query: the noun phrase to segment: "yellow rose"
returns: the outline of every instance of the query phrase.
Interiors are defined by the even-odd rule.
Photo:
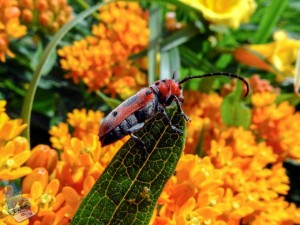
[[[255,0],[225,0],[227,1],[219,0],[179,0],[182,2],[201,11],[205,19],[209,21],[214,24],[220,25],[224,25],[235,29],[239,27],[241,23],[246,22],[250,19],[249,18],[256,9],[256,4]]]

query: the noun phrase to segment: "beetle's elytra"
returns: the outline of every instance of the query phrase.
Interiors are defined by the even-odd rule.
[[[182,84],[192,79],[214,76],[225,76],[241,80],[246,86],[246,90],[245,97],[249,91],[249,86],[246,80],[239,76],[231,73],[220,72],[212,73],[185,77],[182,81],[178,81],[177,73],[174,73],[172,79],[159,80],[147,88],[144,88],[123,102],[111,112],[107,116],[102,122],[99,133],[99,137],[102,146],[105,146],[115,142],[123,137],[130,134],[132,138],[141,145],[143,149],[142,156],[146,160],[148,153],[143,141],[133,134],[142,128],[147,120],[153,117],[158,113],[163,113],[166,117],[169,125],[175,132],[182,133],[181,130],[172,125],[166,113],[165,108],[175,101],[177,105],[179,113],[183,116],[186,121],[190,121],[190,119],[186,116],[181,107],[184,97],[183,98]]]

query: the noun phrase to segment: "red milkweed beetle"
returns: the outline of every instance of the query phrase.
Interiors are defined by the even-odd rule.
[[[172,79],[159,80],[147,88],[144,88],[123,102],[111,112],[107,116],[102,122],[99,133],[99,137],[102,147],[110,144],[118,140],[127,135],[132,135],[130,136],[144,148],[143,156],[144,160],[147,157],[148,153],[143,141],[133,134],[142,128],[147,120],[153,117],[160,112],[164,114],[171,129],[178,133],[182,134],[181,130],[172,125],[166,113],[165,108],[175,101],[177,105],[179,113],[181,114],[186,121],[190,121],[181,108],[184,98],[181,84],[182,84],[192,79],[215,76],[225,76],[238,79],[245,83],[246,87],[245,97],[249,91],[249,86],[246,80],[235,74],[222,72],[218,72],[186,77],[182,81],[177,81],[178,77],[176,71],[173,75]]]

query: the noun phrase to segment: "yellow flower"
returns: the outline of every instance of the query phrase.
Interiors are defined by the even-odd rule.
[[[63,148],[64,144],[68,142],[70,140],[71,136],[69,133],[69,131],[68,124],[64,123],[60,123],[58,126],[54,126],[50,128],[49,134],[51,135],[50,140],[52,144],[53,147],[59,150],[60,150]]]
[[[235,58],[242,63],[246,65],[255,67],[275,73],[277,77],[277,81],[280,82],[287,77],[293,77],[295,73],[295,64],[300,46],[300,41],[295,39],[289,38],[287,34],[283,31],[276,31],[273,36],[274,42],[264,44],[250,45],[246,45],[236,49],[234,53]]]
[[[31,172],[31,168],[22,166],[28,159],[30,156],[30,151],[28,142],[25,138],[21,137],[17,137],[12,140],[7,142],[4,146],[0,146],[0,151],[1,155],[0,160],[0,179],[8,180],[12,180],[23,177]]]
[[[6,101],[4,100],[0,100],[0,114],[1,114],[6,111],[5,107],[6,105]]]
[[[22,124],[22,120],[21,119],[17,119],[11,120],[5,113],[1,113],[3,114],[0,114],[0,146],[4,143],[9,140],[11,140],[21,134],[21,133],[25,128],[27,126],[26,124]]]
[[[33,201],[34,202],[33,207],[34,207],[38,217],[42,217],[50,214],[61,206],[61,199],[62,195],[59,191],[60,183],[58,179],[53,179],[48,183],[46,187],[42,187],[44,186],[38,181],[36,181],[32,184],[30,193],[30,197]]]
[[[88,134],[93,134],[98,135],[99,130],[100,126],[100,121],[103,117],[104,114],[102,112],[98,111],[95,112],[91,110],[86,111],[86,109],[80,109],[82,110],[75,109],[72,113],[68,113],[68,118],[67,122],[74,128],[73,136],[76,137],[81,138],[85,136],[88,136]]]
[[[9,43],[11,39],[16,38],[16,39],[20,38],[26,34],[26,27],[22,25],[20,25],[19,16],[20,18],[20,10],[18,1],[12,0],[2,0],[0,3],[0,61],[5,62],[5,55],[7,55],[14,58],[14,54],[9,50]]]
[[[180,0],[190,6],[202,12],[204,18],[214,24],[220,25],[224,25],[230,27],[235,28],[235,29],[239,27],[241,23],[247,22],[252,14],[256,8],[256,2],[253,0],[231,0],[227,1],[217,0],[191,0],[193,1],[185,0]]]

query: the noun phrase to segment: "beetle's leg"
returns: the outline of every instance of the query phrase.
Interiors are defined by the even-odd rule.
[[[183,110],[182,111],[181,105],[178,98],[176,98],[178,97],[174,95],[174,99],[177,105],[178,109],[178,110],[180,113],[184,118],[187,122],[191,122],[190,118],[187,116],[186,115]]]
[[[191,121],[188,116],[186,116],[183,110],[182,110],[180,102],[177,96],[173,95],[172,95],[166,100],[167,104],[167,105],[171,104],[171,103],[174,99],[177,105],[178,111],[182,116],[183,116],[186,121],[191,122]]]
[[[149,154],[147,150],[143,141],[138,137],[133,134],[134,133],[143,128],[145,123],[144,122],[140,122],[142,123],[139,123],[128,129],[128,133],[137,143],[141,145],[143,149],[142,156],[143,160],[146,160]]]
[[[158,110],[164,114],[167,120],[168,124],[169,125],[171,129],[180,134],[183,134],[182,130],[179,129],[173,125],[172,124],[166,112],[165,108],[161,105],[159,103],[158,108]]]

